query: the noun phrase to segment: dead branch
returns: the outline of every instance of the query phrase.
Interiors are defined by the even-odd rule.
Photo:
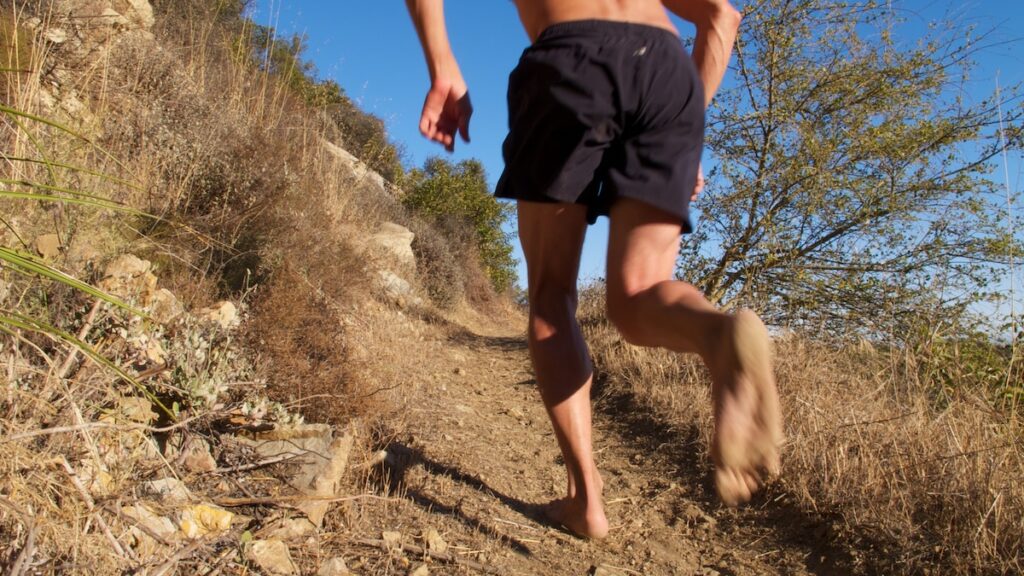
[[[77,336],[78,341],[83,343],[94,325],[96,316],[103,303],[101,299],[97,299],[89,313],[82,328]],[[76,346],[72,348],[56,375],[57,380],[64,380],[70,372],[80,352]],[[44,389],[43,396],[46,397],[47,389]]]
[[[357,538],[353,540],[355,543],[367,546],[375,547],[385,551],[397,550],[402,551],[407,551],[444,562],[452,563],[470,568],[486,574],[499,574],[502,572],[495,567],[485,565],[481,563],[459,557],[446,553],[430,551],[417,545],[409,544],[402,544],[396,547],[387,543],[382,540],[366,539]]]
[[[210,413],[191,417],[168,427],[156,428],[141,424],[118,424],[103,422],[86,423],[70,426],[49,428],[16,434],[0,439],[0,443],[12,442],[41,436],[58,434],[100,429],[109,429],[121,431],[133,431],[138,430],[153,433],[167,433],[182,428],[199,419],[210,417]]]
[[[26,541],[10,568],[10,576],[20,576],[28,568],[35,553],[35,543],[39,530],[35,524],[31,515],[14,502],[4,497],[0,496],[0,503],[19,516],[28,529]]]
[[[143,523],[131,517],[109,503],[103,505],[103,509],[115,515],[128,524],[138,529],[160,544],[167,547],[172,547],[173,543],[167,540],[162,536],[157,533]]]
[[[64,457],[60,457],[56,462],[62,466],[89,511],[96,519],[104,534],[117,554],[123,558],[134,561],[136,560],[131,553],[124,548],[113,535],[109,527],[103,517],[98,513],[96,505],[94,501],[82,484],[80,479],[75,471]]]

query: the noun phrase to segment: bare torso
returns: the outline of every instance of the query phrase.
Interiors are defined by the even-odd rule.
[[[593,19],[629,22],[660,27],[678,34],[667,15],[661,0],[514,0],[522,23],[531,41],[535,40],[544,29],[553,24],[569,21]]]

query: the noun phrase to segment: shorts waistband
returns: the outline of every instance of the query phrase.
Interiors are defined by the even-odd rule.
[[[541,32],[534,43],[567,36],[583,37],[636,36],[651,38],[661,37],[675,41],[680,41],[679,37],[671,31],[661,27],[645,24],[610,20],[589,19],[561,22],[550,25]]]

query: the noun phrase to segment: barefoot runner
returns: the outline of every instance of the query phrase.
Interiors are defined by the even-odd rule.
[[[712,377],[715,424],[712,450],[718,494],[730,506],[745,502],[763,485],[764,475],[777,473],[782,429],[767,332],[757,315],[747,310],[729,316],[713,307],[694,286],[673,279],[681,234],[692,231],[687,206],[704,185],[700,170],[705,108],[722,80],[742,16],[725,0],[516,0],[520,18],[532,43],[509,78],[509,133],[503,145],[505,168],[497,186],[496,196],[517,199],[519,234],[528,269],[529,322],[528,341],[537,381],[567,467],[567,496],[548,506],[550,518],[582,537],[603,538],[609,530],[602,499],[602,482],[592,454],[590,397],[593,369],[576,317],[578,268],[586,227],[602,214],[611,218],[607,262],[607,309],[609,318],[629,343],[700,354]],[[421,114],[420,132],[452,151],[457,133],[468,143],[471,99],[446,35],[442,0],[406,0],[426,56],[432,83]],[[687,54],[665,8],[697,26],[692,58]]]

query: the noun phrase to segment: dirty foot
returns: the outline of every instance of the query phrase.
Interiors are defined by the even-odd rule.
[[[769,337],[764,325],[752,311],[744,310],[734,315],[730,328],[725,331],[714,366],[710,366],[714,379],[713,391],[716,426],[713,443],[712,454],[716,468],[716,487],[722,501],[731,507],[749,500],[763,485],[763,473],[778,475],[780,466],[778,449],[783,440],[779,402],[772,369]]]
[[[595,506],[589,511],[585,502],[575,498],[563,498],[552,501],[543,508],[543,515],[553,524],[564,528],[571,533],[583,538],[596,539],[601,539],[607,536],[609,527],[607,519],[603,510],[600,506]]]

